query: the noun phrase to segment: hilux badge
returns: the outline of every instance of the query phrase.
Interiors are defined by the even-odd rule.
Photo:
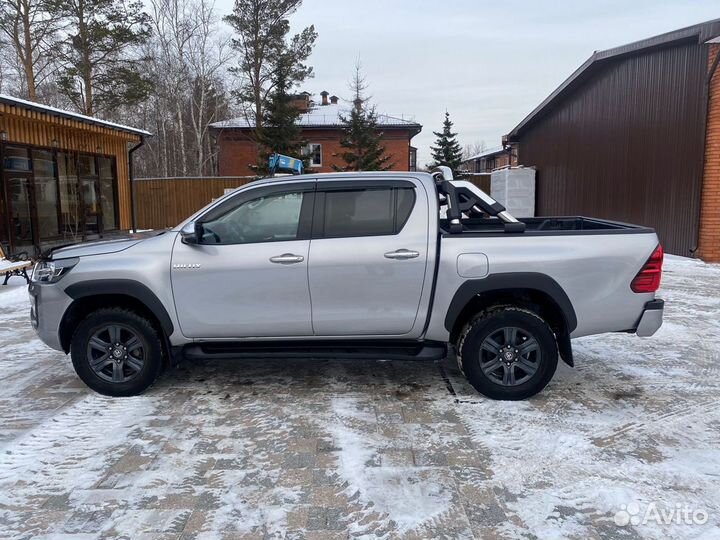
[[[198,263],[189,263],[187,264],[173,264],[173,269],[198,269],[202,266]]]

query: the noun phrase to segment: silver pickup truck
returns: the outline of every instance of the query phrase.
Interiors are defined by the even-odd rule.
[[[627,332],[649,337],[662,325],[663,301],[655,298],[661,275],[663,253],[653,229],[583,217],[513,218],[502,206],[468,181],[453,181],[448,169],[433,174],[404,172],[317,174],[259,180],[223,196],[174,229],[126,239],[75,245],[54,250],[35,265],[30,286],[32,323],[47,346],[70,354],[77,374],[91,388],[106,395],[123,396],[141,393],[157,379],[164,367],[184,358],[295,357],[414,359],[441,360],[452,345],[464,374],[478,391],[491,398],[514,400],[530,397],[544,388],[554,374],[559,358],[573,366],[571,338],[607,332]]]

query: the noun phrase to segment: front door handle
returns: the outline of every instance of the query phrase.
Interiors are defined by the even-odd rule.
[[[421,254],[419,252],[405,249],[399,249],[393,252],[388,252],[384,254],[384,257],[390,259],[402,260],[416,258]]]
[[[286,253],[278,256],[274,256],[269,259],[271,263],[282,264],[292,264],[299,263],[304,261],[304,257],[300,255],[297,255],[289,253]]]

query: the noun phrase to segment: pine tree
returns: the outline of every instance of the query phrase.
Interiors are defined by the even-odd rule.
[[[293,84],[289,74],[291,67],[292,59],[288,56],[283,56],[277,63],[272,77],[273,89],[263,115],[262,128],[259,133],[259,141],[261,145],[259,169],[261,173],[266,171],[269,156],[273,153],[277,153],[297,157],[303,154],[303,147],[305,142],[302,138],[302,132],[297,120],[301,113],[299,109],[292,103],[293,97],[290,93]]]
[[[267,98],[272,88],[272,78],[279,58],[289,56],[292,60],[287,78],[297,85],[313,75],[312,67],[306,64],[314,46],[317,33],[312,25],[291,36],[289,18],[302,6],[302,0],[235,0],[232,13],[224,17],[224,21],[230,25],[235,33],[232,40],[232,46],[237,52],[238,64],[229,70],[240,79],[240,86],[234,93],[249,120],[256,126],[256,135],[259,140]]]
[[[355,97],[350,115],[340,115],[340,120],[343,125],[343,135],[340,143],[344,151],[339,154],[346,164],[342,167],[332,166],[337,171],[367,171],[388,170],[394,164],[390,163],[390,156],[385,155],[385,149],[381,142],[383,133],[378,129],[377,114],[374,106],[366,106],[367,99],[364,99],[364,91],[367,86],[361,72],[360,63],[356,65],[356,72],[351,87]]]
[[[1,0],[0,5],[0,45],[6,44],[12,47],[19,65],[21,76],[19,92],[22,97],[26,97],[32,101],[38,101],[37,91],[41,84],[54,74],[55,65],[52,53],[57,40],[59,22],[52,15],[49,9],[51,5],[49,0]]]
[[[142,75],[138,62],[146,60],[135,54],[136,49],[148,40],[151,34],[148,15],[143,11],[144,6],[141,0],[52,0],[50,12],[65,24],[65,37],[54,52],[63,67],[58,80],[58,89],[68,97],[79,110],[90,117],[98,113],[109,115],[122,106],[130,106],[144,101],[153,89],[152,81]]]
[[[449,117],[449,113],[446,111],[442,132],[432,132],[437,137],[435,146],[431,146],[433,161],[434,159],[433,167],[442,166],[446,166],[450,168],[454,174],[457,172],[462,162],[462,149],[456,138],[457,134],[452,131],[453,124]]]

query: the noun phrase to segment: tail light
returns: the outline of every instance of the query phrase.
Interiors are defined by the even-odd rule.
[[[662,246],[658,245],[648,260],[632,281],[631,286],[632,291],[636,293],[649,293],[657,291],[660,285],[664,255]]]

